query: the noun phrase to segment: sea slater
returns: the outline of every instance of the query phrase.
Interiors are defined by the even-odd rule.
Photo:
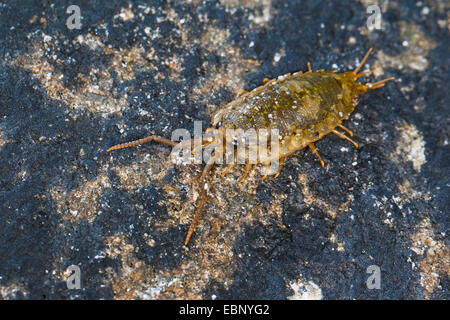
[[[383,87],[386,82],[395,79],[391,77],[377,82],[364,84],[355,82],[356,79],[372,73],[373,69],[363,73],[359,73],[372,50],[371,47],[355,70],[341,73],[323,70],[313,71],[308,62],[308,72],[299,72],[283,75],[271,80],[264,79],[265,84],[249,92],[240,91],[241,95],[236,99],[218,110],[213,116],[211,121],[212,127],[209,131],[214,130],[219,133],[213,137],[196,139],[178,143],[163,137],[153,135],[142,139],[109,147],[108,151],[139,145],[147,142],[154,141],[178,148],[192,147],[197,142],[203,149],[207,146],[218,147],[231,146],[232,157],[222,175],[226,174],[238,163],[245,163],[243,181],[253,165],[261,163],[268,167],[273,160],[277,160],[278,168],[275,177],[280,174],[285,158],[297,151],[307,147],[316,155],[323,167],[324,163],[313,143],[329,133],[333,133],[339,137],[348,140],[357,148],[358,144],[350,138],[354,134],[342,125],[342,121],[346,120],[358,104],[359,96],[367,91]],[[261,131],[276,128],[278,144],[276,154],[266,143],[264,147],[270,156],[264,159],[258,158],[254,164],[246,159],[241,159],[236,152],[236,147],[243,138],[226,135],[226,131],[237,129]],[[201,189],[199,202],[185,240],[185,245],[187,245],[198,223],[202,210],[207,198],[208,187],[207,180],[208,175],[214,164],[224,156],[223,152],[213,151],[206,163],[200,178]],[[263,179],[268,175],[264,174]]]

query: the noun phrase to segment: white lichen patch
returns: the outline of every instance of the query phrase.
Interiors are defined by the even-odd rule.
[[[405,179],[400,183],[398,184],[398,188],[400,192],[404,195],[405,195],[410,199],[422,199],[428,202],[431,198],[430,194],[428,193],[423,194],[423,193],[416,190],[412,187],[410,181],[406,179]]]
[[[264,0],[260,1],[254,1],[262,5],[262,8],[261,13],[256,13],[257,11],[254,13],[249,15],[249,20],[258,25],[267,28],[268,23],[270,20],[271,16],[271,12],[270,12],[272,5],[272,0]]]
[[[186,86],[182,83],[183,87],[182,90],[193,100],[201,102],[206,101],[208,111],[211,115],[218,107],[207,101],[215,98],[216,93],[225,88],[232,92],[236,92],[244,86],[243,80],[248,73],[254,72],[260,64],[257,60],[243,56],[241,53],[241,48],[229,44],[230,31],[226,29],[209,26],[200,39],[194,39],[190,40],[221,57],[227,57],[226,63],[215,64],[204,61],[202,67],[207,72],[207,76],[200,78],[194,87],[190,86]],[[189,25],[186,23],[182,23],[182,39],[184,34],[189,34]],[[205,17],[199,16],[198,19],[205,19]],[[197,68],[196,72],[202,71]],[[234,10],[233,7],[228,10]],[[182,64],[182,61],[177,63]]]
[[[400,131],[400,138],[397,143],[397,146],[394,152],[391,156],[393,160],[397,162],[401,159],[405,161],[409,161],[412,162],[414,170],[420,172],[422,165],[426,163],[425,150],[425,142],[422,135],[414,125],[404,123],[398,130]]]
[[[230,36],[230,31],[226,29],[222,29],[216,28],[210,25],[207,30],[203,36],[202,35],[201,41],[202,45],[212,51],[219,51],[219,50],[223,52],[229,44],[227,43]]]
[[[226,45],[226,40],[225,36],[228,36],[228,33],[219,29],[212,29],[205,35],[213,35],[215,31],[220,34],[220,36],[210,37],[204,41],[217,48],[216,54],[228,58],[226,64],[212,65],[212,69],[208,69],[208,75],[205,80],[200,81],[198,85],[193,88],[186,88],[191,91],[190,96],[193,100],[201,101],[205,99],[214,98],[215,92],[219,92],[222,88],[226,88],[232,92],[237,92],[242,88],[244,84],[243,80],[247,74],[254,72],[261,63],[256,60],[242,56],[240,47]],[[212,114],[217,110],[217,106],[207,103],[208,113]]]
[[[26,285],[20,284],[11,284],[7,286],[1,286],[0,284],[0,299],[3,300],[16,300],[18,295],[26,297],[28,296],[28,291],[25,286]]]
[[[106,239],[106,248],[105,252],[107,256],[113,259],[117,258],[121,261],[122,267],[117,273],[110,268],[106,269],[106,283],[111,285],[115,298],[120,300],[137,298],[141,288],[147,283],[155,279],[152,268],[147,267],[144,263],[135,257],[135,247],[131,244],[128,243],[126,238],[123,234],[119,234]]]
[[[4,138],[3,133],[1,127],[0,130],[0,148],[4,146],[8,141]]]
[[[273,58],[273,60],[272,64],[275,65],[286,55],[285,49],[283,48],[279,48],[281,49],[277,52],[275,54]]]
[[[110,268],[106,271],[106,283],[111,285],[115,299],[183,299],[201,299],[203,290],[208,286],[211,280],[222,282],[226,288],[231,282],[230,278],[234,268],[230,268],[232,256],[231,250],[226,249],[221,245],[207,245],[202,247],[198,257],[184,263],[178,267],[161,271],[157,271],[151,266],[138,259],[135,254],[138,248],[129,243],[123,234],[119,234],[106,239],[106,255],[113,259],[120,259],[122,267],[116,272]],[[181,245],[174,242],[174,246]]]
[[[104,48],[104,45],[99,36],[95,35],[89,33],[89,34],[80,35],[74,40],[77,42],[81,45],[85,45],[89,47],[91,50],[95,50]]]
[[[247,8],[250,12],[248,16],[248,19],[255,24],[262,27],[267,28],[267,25],[270,20],[271,16],[271,12],[270,12],[272,5],[272,0],[220,0],[221,4],[225,7],[228,13],[233,15],[237,8]]]
[[[62,83],[63,74],[59,73],[56,73],[52,65],[46,60],[43,57],[47,49],[47,45],[43,38],[42,42],[36,42],[32,52],[23,54],[16,57],[12,64],[23,69],[29,70],[35,78],[39,81],[40,85],[46,89],[48,96],[55,99],[57,95],[52,93],[61,92],[65,89]]]
[[[120,13],[114,15],[114,19],[119,19],[123,22],[127,22],[133,19],[134,19],[135,15],[132,9],[131,3],[130,6],[126,8],[121,8]]]
[[[22,54],[15,58],[12,64],[23,69],[29,70],[45,90],[48,97],[56,101],[60,101],[68,106],[70,113],[77,114],[79,110],[85,110],[94,114],[106,117],[112,114],[120,115],[128,107],[127,94],[117,99],[113,98],[111,92],[113,89],[113,81],[110,71],[98,68],[92,68],[88,75],[78,74],[77,76],[82,84],[78,89],[70,89],[64,86],[64,74],[55,72],[54,68],[45,57],[45,53],[49,45],[47,42],[35,42],[33,52]],[[130,66],[130,61],[137,61],[143,63],[143,59],[136,58],[133,54],[137,49],[131,48],[129,53],[124,53],[124,64],[120,65],[114,65],[112,69],[123,79],[127,79],[134,75],[134,72]],[[105,53],[114,53],[115,51],[108,48],[103,48],[103,44],[97,36],[90,34],[78,37],[73,41],[87,45],[93,49],[99,48],[104,49]]]
[[[144,48],[139,44],[125,48],[119,48],[119,49],[107,47],[104,48],[104,53],[113,55],[111,66],[118,78],[120,82],[128,81],[134,79],[136,72],[142,71],[157,70],[155,63],[161,58],[153,51],[145,52]]]
[[[344,252],[345,250],[345,244],[344,242],[340,242],[338,241],[338,237],[336,233],[334,232],[333,232],[330,237],[329,239],[332,243],[336,244],[336,250],[339,252]],[[334,251],[334,248],[333,249]]]
[[[423,71],[427,69],[429,65],[427,58],[429,51],[436,47],[436,42],[430,37],[425,34],[418,25],[408,23],[404,21],[399,21],[402,42],[405,49],[401,54],[394,56],[387,55],[381,50],[377,50],[377,61],[374,66],[375,68],[380,69],[374,73],[377,77],[379,75],[381,66],[394,68],[400,70],[406,68],[418,71]]]
[[[433,230],[430,219],[426,218],[417,226],[417,230],[411,237],[412,243],[411,250],[418,255],[423,256],[423,258],[418,264],[421,271],[421,278],[420,282],[425,291],[426,298],[430,298],[431,293],[439,286],[441,276],[450,276],[450,250],[442,240],[436,241],[436,235]]]
[[[100,214],[99,198],[105,188],[111,188],[111,183],[106,173],[106,166],[103,171],[93,180],[86,180],[76,189],[69,191],[62,187],[56,186],[51,187],[51,198],[55,201],[57,210],[61,215],[63,219],[70,221],[74,224],[80,222],[83,218],[90,222],[94,221],[96,217]]]
[[[307,282],[302,279],[297,280],[289,283],[289,287],[294,291],[293,295],[287,297],[287,299],[292,300],[320,300],[323,298],[322,291],[318,285],[311,281]]]
[[[144,154],[138,153],[131,164],[125,166],[119,165],[115,165],[113,169],[119,179],[121,183],[120,188],[127,191],[132,192],[138,189],[142,188],[151,184],[153,180],[160,178],[160,177],[155,176],[160,172],[162,168],[158,168],[156,164],[164,163],[164,159],[155,159],[149,154]]]
[[[349,193],[345,202],[344,202],[337,207],[332,205],[324,200],[319,198],[312,193],[310,191],[307,184],[307,174],[299,174],[297,182],[301,188],[304,199],[305,204],[309,206],[314,205],[320,208],[325,212],[334,220],[338,214],[342,212],[347,212],[353,200],[353,194]]]

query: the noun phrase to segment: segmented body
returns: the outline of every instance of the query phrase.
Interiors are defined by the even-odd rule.
[[[245,93],[216,112],[212,119],[212,126],[217,128],[222,135],[228,129],[249,129],[262,130],[278,129],[279,139],[279,151],[275,155],[280,164],[275,177],[279,175],[285,158],[295,152],[308,146],[319,159],[323,167],[324,163],[313,143],[329,133],[333,133],[342,138],[351,142],[357,147],[357,143],[336,128],[340,128],[351,136],[352,132],[341,124],[343,120],[347,119],[358,103],[358,97],[368,90],[380,88],[393,77],[373,83],[363,84],[355,82],[357,78],[373,72],[373,70],[363,73],[358,73],[372,50],[371,48],[366,54],[357,68],[352,72],[337,73],[333,71],[312,71],[309,64],[309,71],[305,73],[299,72],[278,77],[255,89],[250,92]],[[200,199],[185,241],[186,246],[199,220],[207,196],[207,176],[215,162],[222,155],[215,151],[205,167],[200,178],[201,182]],[[174,147],[182,145],[160,136],[150,136],[139,140],[113,146],[108,151],[137,145],[151,141],[156,141]],[[228,144],[235,145],[235,138],[231,141],[200,138],[199,142],[202,146]],[[225,174],[236,164],[236,157],[227,167]],[[252,164],[246,163],[243,181]]]
[[[264,85],[242,95],[218,111],[212,118],[212,125],[225,128],[260,129],[278,129],[281,139],[280,156],[285,157],[330,133],[335,127],[348,117],[358,103],[358,96],[365,91],[364,85],[354,82],[354,74],[350,72],[340,74],[330,71],[320,71],[304,73],[298,72],[291,75],[284,75],[270,81]]]

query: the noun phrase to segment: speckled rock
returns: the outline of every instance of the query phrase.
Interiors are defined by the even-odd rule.
[[[449,7],[446,1],[388,1],[382,8],[381,30],[369,30],[367,25],[369,1],[239,1],[79,1],[82,29],[69,29],[66,24],[70,2],[2,2],[0,6],[0,298],[5,299],[256,299],[449,299],[450,256],[448,243],[449,169],[448,47],[449,29]],[[315,144],[326,162],[325,170],[308,150],[299,151],[287,160],[280,177],[261,180],[259,170],[253,170],[245,183],[238,183],[242,168],[237,168],[225,178],[220,178],[220,165],[211,172],[210,195],[202,219],[188,247],[182,246],[199,193],[200,165],[179,165],[169,162],[170,148],[155,143],[106,154],[108,146],[154,134],[170,137],[173,130],[184,127],[192,133],[194,120],[200,120],[207,129],[212,113],[236,97],[238,89],[250,90],[260,85],[263,79],[305,69],[309,60],[315,69],[334,69],[340,72],[354,68],[370,46],[375,49],[365,68],[377,68],[372,80],[394,75],[396,81],[363,96],[355,112],[345,123],[354,133],[360,148],[330,135]],[[381,289],[367,289],[368,267],[374,265],[381,267]],[[70,265],[80,266],[81,289],[67,289]]]

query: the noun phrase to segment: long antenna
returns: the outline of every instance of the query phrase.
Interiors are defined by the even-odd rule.
[[[374,49],[370,48],[361,61],[359,65],[353,72],[353,73],[357,74],[360,70],[366,61],[368,57],[372,51]]]

